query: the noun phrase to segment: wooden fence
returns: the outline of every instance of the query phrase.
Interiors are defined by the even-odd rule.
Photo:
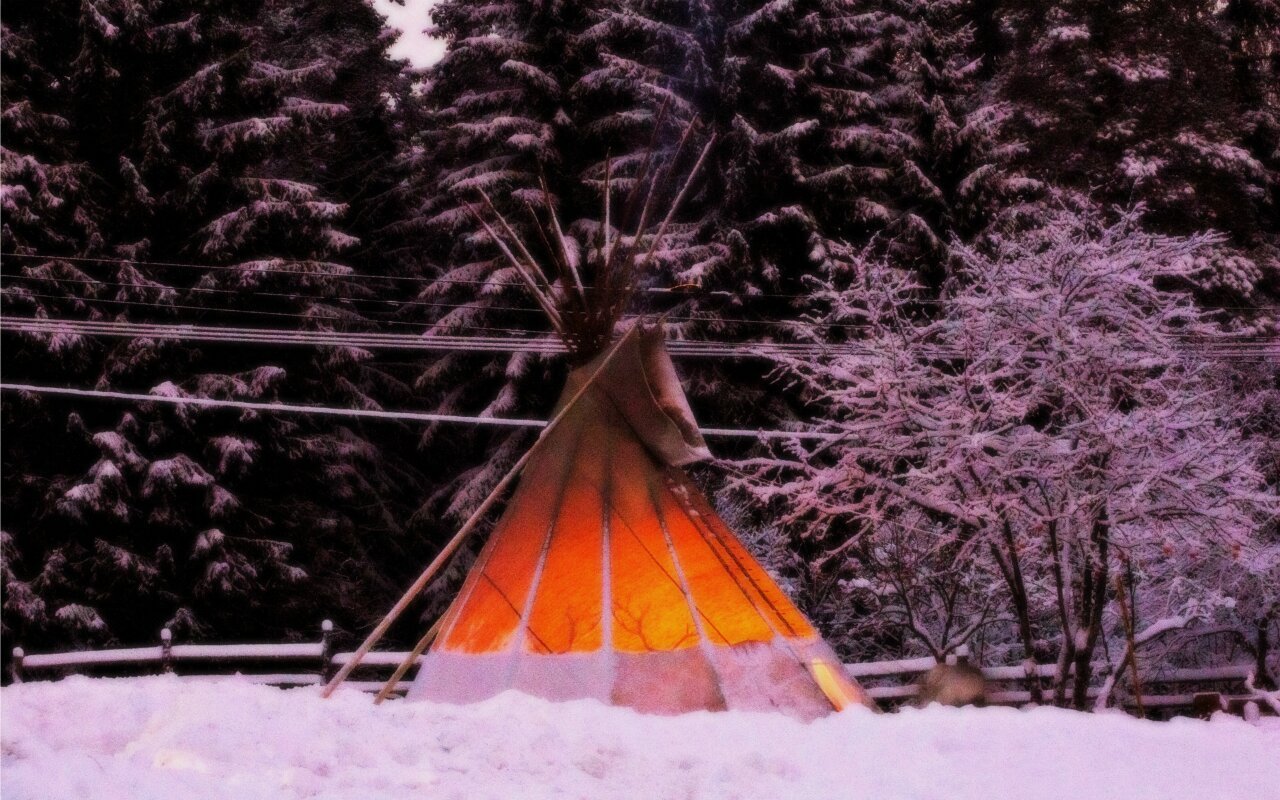
[[[1234,664],[1204,668],[1185,668],[1150,671],[1140,676],[1142,709],[1147,716],[1160,718],[1191,713],[1202,716],[1219,709],[1247,716],[1264,712],[1265,706],[1259,709],[1256,695],[1245,687],[1253,668],[1251,664]],[[918,694],[918,679],[938,664],[934,657],[926,657],[901,660],[845,664],[846,673],[857,679],[882,708],[912,702]],[[1023,706],[1033,702],[1025,667],[1019,666],[980,666],[981,671],[988,683],[987,702],[992,705]],[[1037,664],[1034,669],[1045,699],[1052,697],[1052,683],[1058,674],[1057,664]],[[1133,710],[1136,706],[1135,698],[1115,692],[1112,701]],[[1109,668],[1103,664],[1095,664],[1094,669],[1096,679],[1105,680]],[[1100,686],[1090,686],[1086,694],[1091,702],[1097,699],[1101,691]]]
[[[260,644],[175,644],[168,629],[162,630],[156,646],[34,654],[25,653],[22,648],[13,648],[10,675],[12,682],[61,677],[68,674],[121,675],[176,673],[189,680],[218,679],[233,673],[250,682],[286,687],[324,684],[354,653],[334,650],[333,624],[324,620],[319,641],[308,643]],[[1258,712],[1255,697],[1244,689],[1252,668],[1248,665],[1225,665],[1216,667],[1161,670],[1141,676],[1142,706],[1151,716],[1167,716],[1223,709],[1248,716]],[[899,660],[845,664],[846,673],[858,680],[881,706],[888,708],[911,702],[916,697],[918,678],[938,664],[932,656]],[[989,704],[1019,706],[1032,702],[1024,666],[990,666],[980,668],[989,683]],[[379,691],[391,673],[408,655],[407,651],[373,651],[366,656],[346,685],[369,692]],[[1037,679],[1049,683],[1057,676],[1057,664],[1043,664],[1035,667]],[[403,695],[412,681],[400,680],[394,694]],[[1091,686],[1089,697],[1096,698],[1100,689]]]

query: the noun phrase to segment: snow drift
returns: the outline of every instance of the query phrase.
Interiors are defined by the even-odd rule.
[[[314,687],[284,691],[231,678],[206,682],[162,677],[116,680],[79,678],[9,687],[3,691],[3,796],[8,800],[211,798],[569,798],[945,798],[957,800],[1004,798],[1241,798],[1280,799],[1275,770],[1280,730],[1256,728],[1238,720],[1145,722],[1118,715],[1088,715],[1054,709],[932,709],[879,715],[858,708],[805,724],[778,714],[697,712],[678,717],[649,716],[587,700],[556,704],[511,692],[469,707],[397,702],[374,709],[369,696],[348,689],[323,702]]]

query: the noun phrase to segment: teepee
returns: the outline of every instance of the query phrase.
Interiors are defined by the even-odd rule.
[[[478,700],[512,688],[552,699],[590,698],[658,713],[727,709],[779,710],[810,719],[867,699],[845,675],[830,648],[711,508],[679,466],[709,457],[663,345],[662,327],[653,325],[625,338],[610,363],[601,370],[598,359],[571,373],[565,393],[567,399],[596,371],[595,380],[525,466],[520,484],[441,625],[434,644],[422,662],[409,696],[457,703]]]
[[[544,312],[577,363],[551,421],[542,434],[330,682],[324,693],[330,694],[434,577],[510,485],[519,482],[455,600],[384,687],[380,702],[421,654],[420,668],[408,696],[448,702],[478,701],[511,688],[555,700],[587,698],[657,713],[732,709],[779,710],[808,720],[853,704],[872,705],[864,691],[845,675],[832,650],[714,511],[680,467],[710,458],[663,342],[663,327],[633,321],[619,337],[616,331],[638,277],[650,267],[657,249],[715,140],[710,137],[653,234],[647,222],[696,127],[690,123],[665,170],[649,154],[629,181],[632,189],[620,217],[637,219],[634,235],[624,236],[611,222],[610,165],[605,164],[603,225],[583,260],[566,239],[544,184],[542,205],[550,219],[539,230],[551,267],[544,269],[486,194],[473,214]]]

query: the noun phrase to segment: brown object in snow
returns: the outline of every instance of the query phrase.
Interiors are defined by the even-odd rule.
[[[958,662],[954,664],[943,663],[937,665],[924,675],[918,685],[917,704],[922,708],[934,702],[948,706],[986,706],[987,681],[982,672],[976,667],[966,662]]]

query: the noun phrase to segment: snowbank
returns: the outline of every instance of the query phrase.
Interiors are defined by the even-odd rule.
[[[555,704],[511,693],[469,707],[396,702],[374,709],[368,695],[347,690],[324,702],[315,686],[285,691],[235,680],[195,683],[166,677],[112,680],[80,678],[6,688],[0,696],[4,800],[196,798],[575,798],[947,798],[953,800],[1016,798],[1161,798],[1274,800],[1280,797],[1280,730],[1255,728],[1241,721],[1147,723],[1118,715],[1094,716],[1052,709],[914,710],[879,716],[858,709],[805,725],[779,715],[705,712],[674,718],[647,716],[586,701]]]

